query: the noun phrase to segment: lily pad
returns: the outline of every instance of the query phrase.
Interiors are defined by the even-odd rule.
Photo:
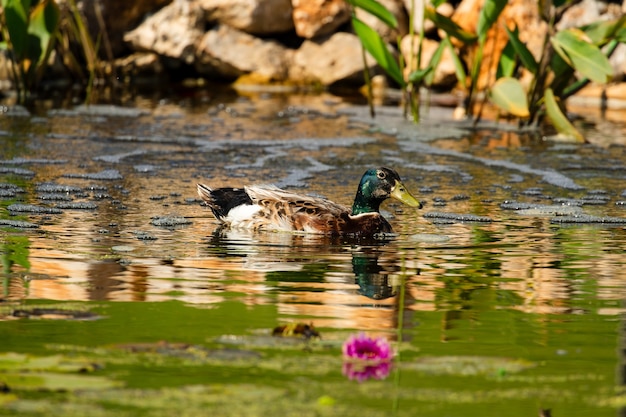
[[[401,366],[414,370],[421,371],[427,374],[472,376],[479,375],[501,375],[519,372],[534,366],[531,362],[507,358],[495,357],[467,356],[442,356],[440,357],[423,357],[413,362],[404,364]]]
[[[0,381],[5,384],[13,390],[29,390],[66,391],[89,390],[102,390],[118,387],[122,384],[108,378],[97,376],[89,376],[77,374],[49,373],[0,373]]]

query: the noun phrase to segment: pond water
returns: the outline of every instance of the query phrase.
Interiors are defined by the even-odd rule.
[[[366,109],[331,95],[286,95],[266,93],[245,96],[200,94],[165,100],[137,99],[131,107],[94,106],[24,112],[13,108],[0,117],[0,235],[3,291],[0,300],[0,415],[51,416],[269,415],[416,416],[539,416],[605,416],[626,415],[624,309],[626,294],[626,127],[619,117],[586,124],[591,145],[544,141],[516,133],[506,126],[473,128],[450,122],[448,109],[429,109],[418,127],[402,121],[400,110],[381,108],[375,124],[369,122]],[[350,205],[362,172],[383,165],[395,168],[425,207],[419,211],[390,201],[382,206],[397,235],[385,240],[333,238],[275,233],[222,230],[195,194],[198,181],[213,187],[268,183]],[[391,365],[360,383],[342,360],[342,343],[359,332],[389,340],[396,354]],[[272,337],[273,328],[311,323],[320,337]]]

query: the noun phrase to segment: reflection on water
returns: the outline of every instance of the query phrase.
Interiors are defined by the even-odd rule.
[[[275,303],[282,315],[316,317],[320,326],[367,329],[393,328],[399,286],[405,283],[408,297],[404,306],[409,310],[487,310],[505,308],[531,313],[569,314],[589,312],[588,299],[595,299],[592,312],[602,314],[616,314],[622,311],[620,301],[625,297],[624,228],[571,227],[547,230],[525,227],[513,229],[502,224],[485,226],[469,224],[435,228],[440,232],[452,232],[446,242],[419,241],[412,235],[403,235],[384,241],[214,229],[207,238],[200,227],[188,226],[172,231],[149,231],[155,234],[175,235],[144,242],[130,236],[109,241],[99,237],[96,228],[88,226],[92,238],[83,239],[71,228],[58,224],[46,229],[46,234],[8,234],[4,246],[11,264],[5,265],[6,297],[10,299],[149,301],[178,300],[197,305],[220,303],[226,294],[249,304]],[[73,234],[73,242],[62,237],[50,238],[61,228]],[[117,252],[111,248],[130,242],[129,252]]]

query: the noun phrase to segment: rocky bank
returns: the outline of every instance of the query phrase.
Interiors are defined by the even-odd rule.
[[[180,75],[230,82],[249,83],[274,83],[298,86],[324,86],[345,85],[357,87],[363,84],[363,63],[361,45],[350,24],[351,9],[344,0],[139,0],[131,2],[120,0],[102,0],[95,2],[82,1],[81,8],[93,36],[101,36],[103,40],[103,58],[112,63],[111,68],[120,78],[129,82],[140,76],[164,76],[176,78]],[[490,33],[485,51],[490,51],[490,56],[497,56],[506,43],[507,37],[504,26],[520,28],[520,36],[537,59],[546,27],[538,16],[535,0],[510,0],[499,20]],[[416,44],[409,34],[409,11],[412,0],[379,0],[399,21],[398,29],[392,30],[363,10],[357,10],[357,16],[380,33],[394,53],[404,55],[406,63],[411,61],[412,46]],[[576,26],[602,19],[614,19],[626,12],[626,3],[583,0],[568,10],[560,23],[563,27]],[[474,32],[483,0],[461,0],[442,4],[438,9],[439,13],[449,17],[469,32]],[[591,86],[586,90],[612,98],[626,99],[625,88],[620,84],[626,72],[626,45],[622,44],[612,57],[614,82],[606,87]],[[450,54],[444,54],[443,60],[437,68],[433,88],[446,91],[454,90],[458,84]],[[440,34],[431,22],[426,21],[424,28],[426,39],[423,45],[422,62],[427,63],[438,45]],[[498,60],[485,58],[480,84],[483,88],[493,79]],[[473,50],[458,43],[456,47],[461,57],[471,57]],[[372,75],[381,72],[372,58],[368,57],[366,62]],[[0,78],[10,79],[5,71],[0,71]]]

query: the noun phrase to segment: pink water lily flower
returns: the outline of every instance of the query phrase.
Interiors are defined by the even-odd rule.
[[[389,375],[391,368],[391,360],[393,356],[393,352],[389,343],[385,338],[372,338],[362,333],[359,334],[351,337],[343,344],[343,354],[345,362],[342,369],[343,373],[350,379],[362,382],[370,378],[383,379]]]
[[[388,361],[392,359],[393,353],[390,345],[388,341],[382,337],[373,339],[362,332],[355,336],[351,336],[343,345],[343,352],[344,358],[353,360],[355,359],[375,362]]]

